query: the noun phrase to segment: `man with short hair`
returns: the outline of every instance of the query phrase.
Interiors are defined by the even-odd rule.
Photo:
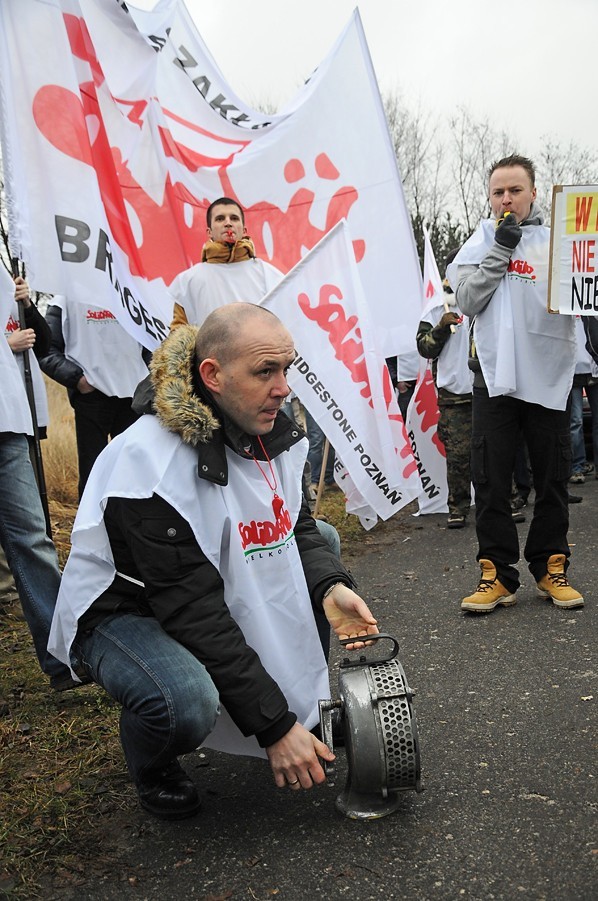
[[[171,284],[170,291],[175,303],[171,329],[185,323],[200,325],[209,313],[221,306],[236,301],[257,303],[282,279],[282,273],[272,265],[256,257],[254,245],[246,230],[244,211],[236,201],[227,197],[221,197],[209,205],[206,215],[208,239],[202,250],[202,262],[180,273]]]
[[[176,328],[154,354],[151,366],[154,394],[151,411],[109,445],[95,465],[74,526],[72,549],[63,578],[49,646],[77,672],[99,682],[121,705],[121,742],[143,808],[160,818],[175,819],[193,815],[199,809],[197,790],[176,759],[203,744],[239,753],[268,756],[277,787],[308,788],[325,780],[318,756],[329,761],[334,755],[309,731],[318,721],[318,699],[328,696],[327,667],[314,619],[314,610],[324,611],[338,638],[356,638],[377,632],[376,622],[362,599],[353,590],[353,579],[322,538],[302,498],[301,475],[308,445],[303,433],[280,409],[289,392],[285,375],[295,356],[292,338],[275,315],[255,304],[229,304],[211,313],[199,329],[187,325]]]
[[[170,293],[174,300],[172,330],[183,324],[201,325],[208,314],[221,306],[238,301],[257,303],[280,282],[284,275],[271,264],[256,257],[253,241],[247,233],[244,209],[230,197],[221,197],[211,203],[206,212],[207,232],[208,238],[202,250],[202,262],[179,274],[170,286]],[[325,437],[310,416],[307,429],[310,446],[303,479],[304,491],[313,506],[316,498],[311,483],[319,478],[320,468],[312,473],[312,456],[321,458]],[[319,527],[333,543],[338,541],[338,536],[333,527],[318,519]],[[327,482],[334,485],[333,471],[334,455],[332,448],[328,459]]]
[[[472,472],[475,490],[478,557],[482,572],[477,591],[462,600],[461,609],[477,613],[491,612],[497,605],[514,605],[520,577],[515,565],[519,558],[518,538],[509,503],[515,454],[521,431],[527,444],[535,492],[535,505],[524,554],[540,595],[562,608],[583,606],[583,597],[571,586],[566,575],[570,553],[567,536],[569,518],[567,483],[572,468],[568,402],[575,364],[574,317],[547,313],[547,290],[550,234],[536,201],[534,164],[524,156],[512,155],[496,162],[489,171],[489,199],[493,219],[484,220],[460,251],[448,272],[460,310],[473,321],[475,356],[469,363],[474,372],[472,448]]]

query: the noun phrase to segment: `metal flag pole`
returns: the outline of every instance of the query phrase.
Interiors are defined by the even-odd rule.
[[[22,352],[25,387],[33,425],[33,439],[31,445],[33,451],[32,460],[46,524],[46,530],[48,537],[52,538],[52,533],[48,501],[40,442],[34,389],[29,356],[29,351],[27,348]],[[24,301],[16,300],[19,314],[19,322],[21,330],[25,330],[27,326],[25,320]],[[17,258],[11,258],[11,266],[14,279],[19,277],[19,264]]]
[[[322,457],[320,477],[316,493],[316,499],[313,513],[313,517],[317,519],[324,487],[325,472],[330,446],[331,445],[327,437],[325,440]]]

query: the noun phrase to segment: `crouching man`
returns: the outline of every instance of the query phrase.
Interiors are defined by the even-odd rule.
[[[176,759],[202,745],[238,753],[268,756],[276,786],[308,789],[326,779],[318,758],[333,760],[333,753],[309,731],[318,721],[318,699],[329,696],[326,661],[314,621],[314,610],[323,610],[338,638],[356,638],[377,632],[376,620],[353,588],[352,578],[322,538],[302,499],[301,480],[308,445],[304,435],[279,409],[289,392],[285,375],[296,354],[290,334],[273,314],[253,304],[239,303],[222,307],[209,315],[200,329],[182,325],[155,352],[151,366],[154,389],[153,411],[112,441],[96,462],[81,502],[52,628],[50,649],[79,676],[93,679],[122,705],[120,733],[126,761],[143,807],[157,817],[176,819],[196,814],[200,804],[196,788]]]

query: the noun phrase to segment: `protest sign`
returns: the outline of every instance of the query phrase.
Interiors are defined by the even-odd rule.
[[[553,186],[548,307],[550,312],[581,316],[598,316],[598,263],[596,245],[598,238],[598,185]]]

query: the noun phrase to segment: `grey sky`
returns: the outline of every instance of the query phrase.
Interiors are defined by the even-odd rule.
[[[413,112],[418,108],[435,118],[462,104],[478,118],[487,116],[495,130],[512,130],[520,151],[534,156],[544,135],[551,135],[565,145],[571,140],[581,147],[598,148],[598,118],[595,113],[597,77],[593,41],[598,32],[598,0],[383,0],[302,0],[298,3],[281,0],[231,0],[221,5],[199,0],[186,0],[186,4],[205,42],[233,89],[248,103],[268,101],[279,107],[292,97],[309,74],[325,56],[358,5],[376,74],[382,91],[396,89]],[[135,6],[153,8],[154,0],[133,0]]]

